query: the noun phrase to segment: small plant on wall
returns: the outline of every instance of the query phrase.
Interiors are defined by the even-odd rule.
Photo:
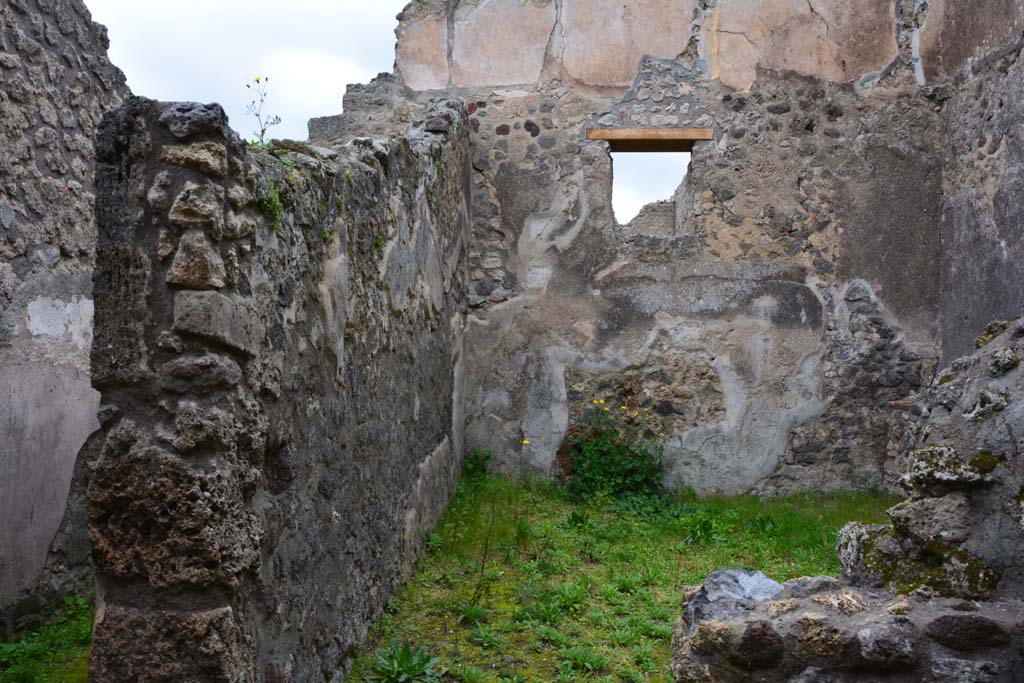
[[[637,495],[652,496],[660,492],[664,468],[663,448],[660,437],[654,434],[645,411],[606,403],[605,399],[594,399],[575,435],[570,438],[566,484],[569,493],[576,498],[586,499],[602,495],[618,498]]]
[[[268,96],[269,86],[269,77],[257,76],[245,87],[253,92],[254,98],[247,107],[247,112],[257,120],[258,130],[254,132],[256,140],[252,143],[263,147],[266,143],[265,139],[268,131],[271,127],[278,125],[282,122],[280,116],[263,114],[263,110]]]

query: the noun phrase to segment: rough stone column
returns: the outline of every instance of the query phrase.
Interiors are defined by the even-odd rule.
[[[243,364],[256,349],[262,332],[259,318],[244,295],[228,283],[224,241],[250,241],[240,233],[245,215],[230,211],[226,192],[242,179],[245,151],[242,142],[226,128],[226,118],[219,106],[182,105],[164,108],[148,100],[135,99],[105,119],[98,138],[97,215],[100,228],[96,279],[96,336],[93,348],[93,380],[113,416],[90,491],[88,518],[100,590],[91,675],[98,681],[159,680],[251,681],[253,650],[240,625],[238,591],[244,573],[258,565],[261,530],[248,505],[260,475],[250,460],[259,446],[261,416],[243,379]],[[195,335],[185,349],[177,330]]]
[[[94,385],[103,393],[105,436],[88,497],[88,523],[99,587],[92,669],[96,681],[320,681],[342,671],[386,602],[412,568],[457,482],[461,452],[461,376],[466,278],[468,127],[462,109],[442,105],[400,137],[355,140],[334,150],[278,141],[268,148],[249,148],[230,129],[219,105],[167,104],[135,99],[106,118],[99,137],[97,216],[100,232],[96,278],[96,336],[92,356]]]

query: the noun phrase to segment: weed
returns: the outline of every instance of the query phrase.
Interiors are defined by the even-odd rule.
[[[256,119],[259,128],[255,133],[257,142],[261,147],[266,144],[265,138],[269,128],[281,124],[280,116],[263,114],[263,108],[268,97],[269,83],[269,77],[263,77],[257,76],[251,83],[246,84],[246,88],[254,92],[255,97],[247,107],[247,112]]]
[[[471,480],[478,480],[483,478],[487,473],[487,469],[492,456],[491,451],[475,446],[465,455],[462,464],[462,475],[464,479]]]
[[[273,233],[279,228],[283,220],[284,210],[279,191],[275,184],[272,181],[268,184],[267,195],[261,199],[260,206],[264,216],[268,218],[270,222],[270,229]]]
[[[575,614],[580,612],[588,596],[589,590],[585,584],[577,583],[561,584],[555,589],[554,596],[557,601],[559,607],[564,611]]]
[[[429,683],[441,680],[441,675],[435,668],[441,661],[429,655],[426,648],[422,646],[414,648],[410,643],[399,645],[393,642],[390,647],[383,649],[376,654],[376,662],[372,668],[369,680],[375,683]]]
[[[640,582],[637,577],[631,576],[613,576],[610,584],[620,593],[631,594],[635,592],[640,587]]]
[[[748,527],[751,533],[757,535],[762,535],[766,537],[774,537],[778,532],[778,524],[774,518],[764,513],[760,513],[749,522]]]
[[[595,401],[595,407],[588,411],[584,422],[577,435],[570,439],[568,490],[575,499],[590,499],[602,495],[621,497],[632,495],[650,496],[660,492],[664,467],[661,443],[644,435],[644,420],[637,412],[632,416],[624,416],[603,406],[603,401]]]
[[[548,599],[536,599],[528,598],[512,613],[512,621],[522,623],[556,625],[562,621],[564,614],[559,604]]]
[[[562,649],[559,654],[560,659],[564,666],[569,666],[571,670],[590,673],[600,672],[609,666],[609,660],[603,656],[585,647],[576,646]]]
[[[649,643],[642,643],[633,648],[632,655],[634,664],[643,671],[649,673],[655,671],[657,667],[657,662],[655,658],[654,647]]]
[[[692,504],[684,502],[680,496],[664,495],[655,496],[631,494],[617,499],[612,504],[615,510],[625,513],[632,514],[642,519],[647,520],[658,518],[681,518],[694,513],[697,509]]]
[[[449,673],[460,683],[485,683],[489,680],[486,672],[479,668],[471,666],[454,666]]]
[[[465,603],[460,610],[460,621],[466,624],[478,625],[487,621],[488,616],[488,612],[486,608],[477,603]]]
[[[469,642],[473,643],[487,649],[497,649],[502,645],[502,641],[495,633],[492,628],[481,624],[471,630],[468,637]]]
[[[567,518],[566,523],[568,527],[579,529],[588,528],[591,524],[591,522],[589,514],[581,510],[573,510]]]
[[[706,516],[698,516],[693,519],[685,538],[687,544],[700,546],[711,544],[715,538],[715,525],[712,519]]]
[[[476,585],[470,603],[478,603],[483,596],[486,584],[486,570],[493,537],[493,533],[496,521],[496,506],[493,500],[490,506],[490,517],[481,552],[478,576]]]

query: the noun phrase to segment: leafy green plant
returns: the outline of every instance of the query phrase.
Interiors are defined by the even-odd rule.
[[[455,679],[461,683],[485,683],[488,679],[486,672],[479,668],[471,666],[454,666],[449,673],[456,678]]]
[[[469,452],[464,455],[462,466],[462,475],[464,479],[471,480],[478,480],[483,478],[487,473],[487,469],[492,456],[492,452],[475,445]]]
[[[263,76],[257,76],[245,87],[254,93],[254,98],[247,106],[247,112],[257,120],[258,130],[254,133],[256,137],[255,143],[263,147],[266,143],[265,138],[268,131],[271,127],[278,125],[282,122],[280,116],[272,115],[265,115],[263,111],[269,92],[269,77]]]
[[[470,642],[487,649],[496,649],[502,645],[502,640],[491,628],[485,625],[479,624],[470,631],[468,638]]]
[[[434,668],[441,662],[438,658],[431,657],[424,646],[414,647],[409,643],[401,644],[393,643],[388,647],[376,653],[376,662],[371,670],[370,680],[376,683],[431,683],[441,680],[441,673]]]
[[[582,583],[575,582],[559,585],[555,590],[555,597],[560,608],[565,611],[571,613],[576,613],[580,612],[588,596],[589,590],[588,586]]]
[[[657,668],[657,664],[654,653],[654,649],[650,643],[642,643],[635,647],[633,651],[633,660],[634,664],[644,671],[648,672],[652,672]]]
[[[603,656],[587,648],[580,646],[576,646],[562,649],[559,654],[561,662],[570,667],[575,671],[594,673],[601,671],[609,666],[609,660]]]
[[[681,518],[694,513],[697,508],[681,499],[681,496],[665,495],[652,495],[628,494],[612,502],[613,510],[634,515],[641,519],[648,520],[658,518]]]
[[[590,526],[591,522],[589,514],[581,510],[572,510],[566,520],[567,526],[577,529],[582,529]]]
[[[614,575],[611,580],[611,584],[619,593],[633,594],[640,586],[640,582],[639,578],[632,576]]]
[[[706,516],[698,516],[692,520],[685,538],[687,543],[691,545],[707,545],[711,543],[715,540],[716,531],[714,521]]]
[[[279,191],[274,182],[269,182],[267,190],[267,194],[261,199],[260,204],[261,211],[270,221],[270,230],[273,232],[279,228],[283,220],[284,210]]]
[[[645,418],[638,410],[630,416],[603,406],[603,400],[595,400],[593,408],[588,411],[578,433],[570,439],[569,470],[566,485],[570,495],[578,499],[589,499],[602,494],[620,498],[630,495],[652,496],[660,491],[664,468],[663,450],[659,439],[649,436]]]
[[[47,683],[59,681],[63,683],[85,683],[88,674],[87,669],[88,652],[92,634],[93,606],[83,598],[75,596],[66,598],[64,612],[50,623],[14,642],[0,644],[0,683]]]
[[[752,534],[759,535],[766,537],[774,537],[778,534],[779,526],[777,521],[771,516],[763,513],[760,513],[748,523],[748,529]]]
[[[477,603],[466,603],[461,608],[459,617],[460,621],[466,624],[471,624],[476,625],[487,622],[488,612],[486,608]]]

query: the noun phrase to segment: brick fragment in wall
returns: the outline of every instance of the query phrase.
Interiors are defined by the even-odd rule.
[[[213,339],[237,350],[252,354],[257,352],[263,339],[264,331],[260,323],[260,317],[254,309],[251,301],[228,296],[214,292],[203,292],[181,291],[175,296],[174,331],[189,333]]]

